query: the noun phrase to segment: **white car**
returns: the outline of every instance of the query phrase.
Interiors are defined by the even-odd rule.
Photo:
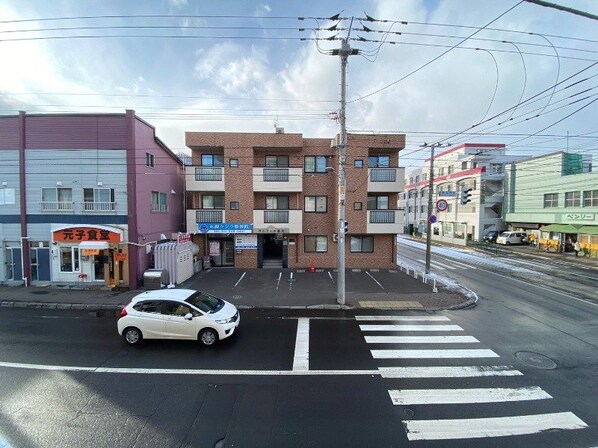
[[[131,302],[123,309],[117,324],[118,332],[129,345],[136,345],[144,339],[179,339],[198,340],[205,346],[212,346],[218,341],[231,336],[236,330],[240,322],[240,314],[235,306],[219,298],[204,292],[187,289],[164,289],[143,292],[133,298]]]
[[[527,233],[524,232],[508,231],[502,232],[497,238],[495,243],[505,245],[518,244],[527,244]]]

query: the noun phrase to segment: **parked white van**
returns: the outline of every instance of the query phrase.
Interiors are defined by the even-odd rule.
[[[518,244],[527,244],[527,234],[524,232],[507,231],[500,234],[497,238],[496,243],[505,245]]]

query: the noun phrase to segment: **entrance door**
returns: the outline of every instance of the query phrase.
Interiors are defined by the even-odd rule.
[[[105,259],[103,255],[101,250],[99,255],[93,256],[93,277],[92,281],[104,281],[105,277],[104,276],[104,263]]]
[[[30,248],[31,277],[31,281],[50,281],[50,261],[49,248],[41,247]]]
[[[21,255],[21,248],[10,248],[9,246],[6,250],[6,269],[5,274],[7,280],[22,280]]]
[[[223,261],[223,265],[234,266],[234,253],[235,255],[234,240],[224,240],[222,246]]]

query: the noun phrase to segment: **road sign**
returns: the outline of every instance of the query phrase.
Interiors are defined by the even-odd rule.
[[[442,199],[441,199],[436,202],[436,207],[439,212],[443,212],[447,210],[448,208],[448,203],[446,200]]]
[[[428,219],[428,222],[432,224],[435,223],[436,223],[437,219],[436,215],[430,215]]]

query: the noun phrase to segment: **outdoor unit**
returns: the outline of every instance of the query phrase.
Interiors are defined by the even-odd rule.
[[[154,252],[155,262],[155,268],[166,270],[169,274],[170,282],[174,284],[179,284],[193,276],[194,272],[193,265],[193,244],[190,242],[181,243],[173,242],[164,242],[156,245]]]

